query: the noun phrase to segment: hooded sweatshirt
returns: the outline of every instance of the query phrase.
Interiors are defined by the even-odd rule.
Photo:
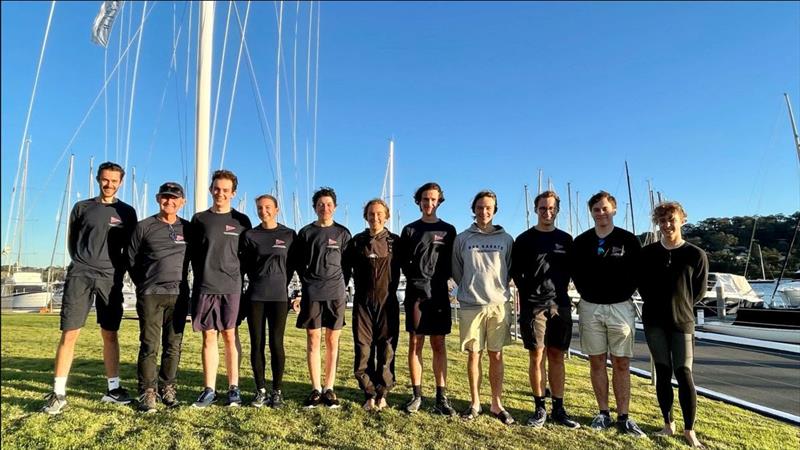
[[[458,286],[457,298],[462,308],[473,308],[496,304],[501,304],[510,300],[509,277],[513,239],[501,226],[495,225],[492,232],[483,232],[474,223],[471,227],[456,236],[452,258],[452,275]]]

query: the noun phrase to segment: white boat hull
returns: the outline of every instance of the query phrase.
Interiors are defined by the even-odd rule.
[[[755,327],[716,322],[706,322],[702,327],[703,331],[761,340],[794,344],[800,344],[800,334],[797,330],[768,328]]]
[[[12,310],[33,310],[37,311],[42,308],[47,306],[48,301],[50,297],[50,293],[46,292],[34,292],[30,293],[24,293],[8,296],[4,296],[2,301],[5,310],[9,305]]]

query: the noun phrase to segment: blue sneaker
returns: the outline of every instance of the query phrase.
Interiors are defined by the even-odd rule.
[[[205,408],[213,404],[216,400],[216,392],[211,387],[206,387],[202,392],[198,398],[192,405],[192,407],[197,408]]]
[[[242,400],[240,390],[237,385],[231,385],[229,388],[226,401],[226,406],[231,407],[238,407],[242,405]]]

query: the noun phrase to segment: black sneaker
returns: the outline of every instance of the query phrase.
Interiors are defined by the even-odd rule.
[[[163,404],[168,407],[171,408],[178,406],[180,402],[177,397],[177,392],[175,384],[169,384],[164,386],[161,390],[161,399]]]
[[[197,408],[205,408],[211,406],[216,400],[217,396],[215,390],[207,386],[201,393],[197,400],[192,404],[192,407]]]
[[[571,419],[564,408],[559,408],[551,411],[551,419],[556,423],[571,429],[575,429],[580,428],[580,424],[577,422]]]
[[[422,397],[412,396],[411,400],[405,404],[404,409],[407,413],[411,414],[415,413],[420,409],[422,402]]]
[[[45,406],[40,410],[43,412],[52,415],[56,415],[61,413],[67,403],[65,395],[59,395],[54,392],[50,392],[45,398],[46,402]]]
[[[304,403],[304,408],[315,408],[321,404],[322,400],[322,396],[318,389],[314,389]]]
[[[261,408],[263,406],[267,403],[267,396],[265,388],[257,389],[256,393],[251,405],[257,408]]]
[[[626,420],[617,422],[617,425],[620,432],[639,438],[643,438],[647,436],[638,426],[632,419],[628,418]]]
[[[281,390],[273,390],[270,395],[268,402],[268,406],[274,409],[282,409],[285,405],[282,394]]]
[[[468,421],[471,421],[475,419],[482,413],[482,409],[479,407],[476,409],[471,406],[473,405],[468,405],[467,407],[460,415],[461,418]]]
[[[157,410],[156,406],[157,402],[157,396],[154,388],[148,388],[139,396],[138,403],[138,410],[145,413],[155,413]]]
[[[606,414],[600,413],[594,417],[589,427],[596,430],[604,430],[613,426],[613,422],[610,416]]]
[[[447,416],[453,416],[458,415],[454,408],[450,405],[448,398],[445,396],[441,396],[436,402],[433,409],[436,413]]]
[[[539,428],[543,427],[546,422],[547,415],[545,408],[541,407],[537,407],[534,412],[532,416],[528,418],[526,424],[528,427]]]
[[[332,389],[327,389],[322,395],[322,403],[327,407],[331,409],[340,408],[340,403],[336,395]]]
[[[229,407],[238,407],[242,405],[242,400],[240,390],[237,385],[231,385],[228,390],[227,397],[225,404]]]
[[[108,391],[101,399],[102,402],[105,402],[119,404],[129,404],[132,400],[129,395],[127,390],[121,387],[119,387]]]

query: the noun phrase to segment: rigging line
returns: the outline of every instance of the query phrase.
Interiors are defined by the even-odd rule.
[[[179,44],[182,33],[183,21],[186,16],[187,6],[185,3],[180,20],[181,25],[179,27],[177,33],[173,35],[173,39],[172,60],[175,73],[174,81],[175,85],[175,96],[178,125],[178,133],[181,168],[183,180],[187,177],[187,173],[188,159],[186,150],[184,122],[188,122],[188,119],[182,121],[181,112],[181,100],[179,95],[180,89],[177,62],[177,48]]]
[[[280,144],[281,140],[280,113],[280,80],[282,49],[282,33],[283,11],[283,2],[280,2],[280,9],[278,18],[277,53],[276,71],[275,94],[275,133],[276,183],[276,196],[281,204],[283,204],[282,197],[282,186],[281,148]],[[285,221],[285,213],[283,218]]]
[[[309,4],[309,19],[308,28],[307,51],[306,90],[306,112],[308,115],[309,109],[310,85],[311,49],[312,34],[313,12],[313,7],[314,3],[312,0]]]
[[[131,135],[132,120],[137,78],[138,78],[138,69],[141,45],[143,34],[143,30],[146,14],[146,9],[148,0],[144,0],[142,7],[142,11],[140,28],[140,32],[138,36],[136,54],[134,63],[132,84],[131,87],[131,93],[129,105],[126,146],[125,151],[124,167],[128,167]],[[122,198],[125,198],[127,184],[123,184],[123,191]]]
[[[187,58],[184,93],[186,98],[188,98],[189,80],[189,64],[191,53],[192,24],[193,14],[193,1],[189,0],[189,18],[188,22],[189,24],[187,44]]]
[[[251,3],[248,0],[245,15],[243,28],[241,30],[241,36],[233,82],[225,130],[219,168],[222,170],[226,153],[233,108],[238,81],[240,66],[244,45],[249,17]]]
[[[12,190],[11,200],[9,210],[9,220],[6,235],[6,241],[3,247],[7,247],[11,220],[13,216],[14,203],[17,189],[22,162],[23,153],[29,128],[33,105],[35,100],[42,64],[51,26],[56,2],[53,0],[50,9],[38,62],[31,95],[23,129],[22,139],[19,152],[17,169]]]
[[[266,114],[266,110],[263,103],[263,99],[258,86],[257,79],[246,39],[244,41],[245,56],[247,57],[251,85],[251,89],[256,93],[256,106],[260,114],[259,119],[259,123],[263,137],[265,141],[265,148],[269,148],[266,141],[268,136],[264,134],[264,128],[266,125],[266,129],[269,139],[269,143],[274,149],[274,143],[271,129]],[[237,5],[234,2],[234,8],[241,33],[242,28],[242,24]],[[275,172],[272,166],[271,158],[267,158],[268,164],[273,177],[275,179]]]
[[[122,63],[122,58],[125,57],[137,36],[141,31],[141,25],[128,44],[120,58],[105,80],[99,91],[70,139],[65,147],[62,151],[56,163],[44,183],[42,184],[43,188],[39,195],[45,191],[55,172],[74,143],[78,135],[102,96],[103,92],[107,87],[111,78],[113,78]],[[145,19],[149,16],[156,4],[153,4],[147,11]],[[34,204],[38,203],[38,196],[37,200]]]
[[[288,76],[286,70],[285,57],[280,67],[283,75],[283,82],[284,92],[287,98],[291,97],[290,96],[290,92],[288,82],[289,77]],[[292,117],[293,115],[293,111],[292,104],[287,101],[286,105],[289,110],[289,116]],[[283,6],[283,0],[281,0],[281,11]],[[277,17],[277,6],[274,4],[276,12]],[[283,52],[283,49],[281,45],[281,52]]]
[[[292,72],[293,76],[293,87],[292,128],[292,137],[293,159],[296,185],[298,176],[297,169],[297,113],[296,115],[297,108],[297,50],[300,2],[298,0],[296,4],[293,55],[293,68]]]
[[[124,104],[127,102],[128,96],[129,55],[125,56],[124,81],[122,94],[123,94],[122,102],[118,107],[118,112],[121,116],[120,121],[124,128],[125,116]],[[132,27],[133,11],[131,6],[128,16],[128,24],[126,40],[129,47],[133,39],[137,39],[135,34],[132,38],[130,34]],[[120,161],[121,156],[122,138],[122,134],[124,131],[123,129],[118,138],[116,154],[114,161]]]
[[[313,145],[312,178],[312,184],[315,185],[316,177],[317,138],[318,99],[319,69],[320,37],[321,5],[318,0],[317,5],[317,22],[316,45],[316,53],[315,74],[314,105],[313,128]]]
[[[118,160],[119,152],[120,126],[120,89],[119,74],[118,74],[115,82],[116,92],[116,111],[115,118],[116,122],[115,135],[115,160]],[[123,16],[127,2],[123,2],[120,11],[120,21],[121,25],[118,34],[118,44],[117,59],[120,60],[122,56],[122,37],[125,23]]]
[[[104,160],[108,161],[108,107],[107,90],[104,90]],[[108,48],[107,45],[104,49],[104,64],[103,66],[104,70],[103,79],[107,78],[108,60]]]
[[[230,0],[228,4],[228,9],[224,35],[222,53],[220,59],[220,66],[218,76],[218,80],[213,117],[211,129],[209,152],[208,160],[211,161],[213,158],[213,152],[219,104],[225,63],[225,59],[229,30],[230,21],[231,17],[233,0]],[[249,9],[249,1],[248,3],[248,11]]]

